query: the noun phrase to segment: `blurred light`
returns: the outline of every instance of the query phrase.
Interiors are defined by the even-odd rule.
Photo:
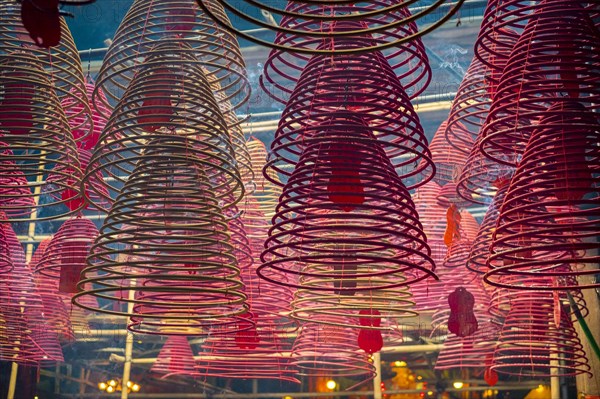
[[[108,380],[108,385],[114,388],[117,384],[116,380],[112,379],[109,382]]]
[[[395,367],[406,367],[407,365],[408,364],[404,361],[395,361],[394,364]]]
[[[113,393],[115,389],[114,387],[109,385],[106,390],[109,393]]]
[[[428,397],[429,396],[433,396],[434,392],[430,390],[430,391],[427,392]]]
[[[43,359],[48,359],[48,357],[49,356],[45,355],[44,354]]]
[[[285,396],[281,399],[295,399],[291,396],[287,395],[288,396]]]
[[[98,385],[99,390],[104,391],[107,389],[107,384],[104,382],[100,382]]]
[[[133,383],[131,381],[127,381],[126,386],[129,388],[131,388]]]
[[[141,386],[137,384],[134,383],[131,388],[132,391],[134,392],[138,392],[141,388]]]
[[[454,381],[453,383],[453,387],[456,389],[462,389],[464,385],[465,384],[461,381]]]
[[[328,380],[326,383],[326,387],[331,390],[334,390],[337,386],[337,385],[336,381],[332,380]]]
[[[418,381],[422,380],[423,377],[421,376],[417,376],[417,380],[420,380]]]

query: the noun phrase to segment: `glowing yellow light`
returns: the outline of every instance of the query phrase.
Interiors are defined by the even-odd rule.
[[[109,385],[106,390],[108,393],[112,393],[116,390],[115,389],[114,387]]]
[[[430,390],[430,391],[427,392],[428,397],[429,396],[433,396],[434,392]]]
[[[457,381],[453,382],[453,387],[456,389],[462,389],[464,385],[465,384],[461,381]]]
[[[417,380],[420,380],[418,381],[422,380],[423,377],[421,376],[417,376]]]
[[[285,396],[281,399],[295,399],[291,396],[287,395],[288,396]]]
[[[132,391],[134,392],[138,392],[141,388],[141,386],[137,384],[133,384],[131,388]]]
[[[112,379],[109,382],[108,380],[108,385],[114,388],[114,386],[115,388],[117,384],[116,380]]]
[[[326,387],[331,390],[335,389],[337,386],[337,385],[336,381],[332,380],[328,380],[326,383]]]
[[[126,386],[129,388],[131,388],[133,384],[131,381],[127,381]]]
[[[98,385],[99,390],[103,391],[106,390],[107,386],[108,385],[104,382],[100,382]]]
[[[542,392],[546,389],[545,388],[544,386],[540,384],[536,389],[538,392]]]
[[[394,364],[395,367],[406,367],[407,365],[408,364],[404,361],[395,361]]]

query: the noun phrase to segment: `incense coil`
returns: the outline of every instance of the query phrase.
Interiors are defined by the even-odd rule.
[[[109,192],[104,182],[102,174],[100,170],[97,170],[89,174],[83,184],[83,189],[82,193],[85,198],[84,209],[88,209],[90,205],[98,204],[100,209],[108,209],[110,205],[106,198],[110,197]],[[83,171],[87,171],[89,163],[92,157],[92,153],[90,151],[80,148],[78,151],[78,156],[82,172]]]
[[[106,179],[104,184],[110,195],[106,196],[91,183],[88,188],[106,201],[112,203],[138,162],[148,157],[145,153],[148,143],[166,137],[175,136],[185,138],[190,154],[202,153],[201,159],[206,166],[204,171],[210,181],[214,183],[214,190],[219,199],[223,199],[222,207],[226,209],[240,200],[244,192],[226,124],[203,70],[193,54],[180,51],[178,44],[164,44],[155,48],[138,69],[138,75],[133,79],[124,96],[114,109],[89,163],[84,182],[88,182],[95,174],[102,174]],[[105,209],[101,203],[94,203],[98,208]]]
[[[36,265],[34,271],[44,276],[44,280],[56,280],[58,290],[62,293],[71,294],[77,292],[76,284],[79,280],[80,273],[86,265],[86,258],[89,253],[91,247],[99,233],[94,223],[88,219],[83,218],[80,216],[64,222],[52,239],[45,250],[44,254]]]
[[[446,256],[443,263],[443,267],[454,268],[459,267],[464,268],[466,264],[472,244],[479,230],[479,224],[473,216],[466,210],[460,211],[461,220],[459,226],[460,239],[452,242],[448,249]]]
[[[357,331],[346,326],[347,321],[342,313],[337,314],[338,321],[333,325],[327,325],[310,322],[303,324],[293,346],[292,353],[292,363],[298,370],[298,375],[336,377],[360,377],[362,382],[372,380],[375,375],[374,367],[368,360],[366,353],[358,348],[356,344]]]
[[[284,187],[261,259],[264,263],[257,269],[260,276],[275,283],[281,283],[286,274],[298,275],[303,281],[293,287],[328,292],[340,291],[346,295],[407,285],[434,275],[434,267],[423,231],[410,196],[371,130],[357,115],[349,112],[338,112],[331,115],[327,123],[320,126],[311,139],[306,141],[305,148],[290,178]],[[405,275],[410,270],[413,276]]]
[[[148,142],[144,151],[145,157],[140,159],[106,218],[92,249],[78,286],[83,291],[74,295],[74,303],[84,308],[110,314],[131,316],[132,324],[128,327],[136,332],[172,335],[209,334],[211,328],[227,325],[234,331],[240,328],[249,328],[250,322],[239,315],[247,311],[246,299],[229,235],[227,224],[214,189],[203,170],[212,168],[210,155],[190,144],[190,137],[172,135]],[[88,295],[114,303],[115,310],[102,308],[91,309],[78,298]],[[124,303],[134,303],[133,311],[120,309]]]
[[[545,3],[533,14],[512,51],[498,85],[497,92],[489,112],[488,120],[482,132],[482,139],[479,145],[485,156],[496,162],[512,166],[516,166],[520,161],[532,131],[535,127],[539,118],[543,117],[547,108],[553,104],[575,100],[583,104],[591,111],[598,110],[600,98],[600,72],[595,66],[600,63],[600,34],[586,11],[580,7],[578,2],[565,2],[553,0]],[[556,36],[557,28],[562,33]]]
[[[159,374],[161,379],[168,378],[174,376],[180,376],[197,377],[198,375],[195,369],[196,364],[193,352],[186,336],[168,336],[150,370],[151,373]]]
[[[111,114],[112,110],[105,105],[105,95],[102,89],[99,88],[94,106],[90,109],[91,116],[93,123],[93,129],[89,133],[81,129],[81,125],[85,124],[82,112],[84,112],[82,104],[76,103],[70,96],[60,101],[70,125],[73,136],[77,143],[78,149],[90,151],[94,148],[101,134],[105,127],[107,120],[107,115]],[[94,92],[95,85],[86,78],[85,86],[87,100],[91,99]]]
[[[491,93],[487,82],[486,82],[488,70],[477,58],[473,58],[460,84],[455,97],[453,101],[443,134],[444,134],[447,143],[457,152],[468,155],[480,131],[487,116],[491,102]],[[463,159],[463,164],[467,160]]]
[[[492,241],[492,237],[495,230],[500,210],[508,188],[509,179],[497,184],[498,190],[495,195],[492,202],[489,206],[483,220],[472,244],[466,265],[469,270],[482,274],[488,272],[487,261],[490,253],[489,248]]]
[[[228,101],[232,103],[234,110],[246,102],[250,94],[250,88],[246,73],[246,67],[235,36],[219,26],[209,17],[199,10],[194,0],[163,0],[150,2],[143,0],[136,0],[123,19],[106,54],[101,68],[97,77],[96,90],[93,97],[96,106],[101,105],[109,109],[118,102],[136,76],[141,73],[140,67],[146,62],[145,58],[158,47],[165,45],[174,45],[183,58],[193,60],[194,70],[201,66],[206,69],[213,78],[220,86],[220,91]],[[227,19],[222,8],[217,2],[210,5],[215,14]],[[107,94],[106,100],[97,95],[100,88]],[[96,108],[102,113],[102,109]]]
[[[412,197],[414,203],[429,246],[431,250],[431,256],[436,266],[441,265],[446,254],[447,248],[443,241],[446,226],[445,217],[446,209],[440,206],[437,200],[441,187],[432,180],[416,189]]]
[[[10,0],[0,0],[0,56],[11,56],[18,52],[25,51],[29,56],[37,59],[41,67],[48,75],[52,83],[50,87],[61,102],[68,104],[64,111],[71,127],[82,133],[76,140],[82,140],[92,131],[93,125],[90,108],[86,95],[86,91],[80,56],[64,17],[60,17],[61,38],[59,44],[50,48],[41,48],[36,45],[23,25],[21,18],[21,5],[17,2]]]
[[[459,208],[466,208],[471,205],[469,201],[467,201],[458,194],[457,185],[453,182],[449,182],[444,185],[439,192],[437,196],[436,200],[439,206],[445,209],[449,208],[451,205],[455,205]]]
[[[269,220],[273,215],[281,193],[281,186],[283,186],[277,174],[270,169],[264,169],[266,163],[269,156],[266,148],[263,142],[253,137],[248,140],[247,145],[251,161],[254,177],[255,186],[254,190],[251,194],[258,200],[258,208],[263,216]],[[268,179],[263,176],[263,169],[269,175]]]
[[[460,197],[471,203],[482,205],[486,205],[490,203],[498,190],[498,184],[512,176],[515,168],[505,165],[499,164],[484,156],[479,147],[482,138],[481,134],[472,146],[470,153],[459,177],[457,185],[457,191]]]
[[[320,50],[330,50],[343,49],[360,47],[382,42],[380,37],[376,39],[370,34],[357,34],[350,37],[340,37],[305,41],[301,35],[280,35],[275,38],[275,43],[283,43],[288,46],[290,51],[283,51],[279,49],[272,49],[264,65],[263,73],[259,81],[264,91],[275,100],[285,104],[298,82],[298,78],[310,58],[307,54],[294,53],[295,48],[316,48]],[[431,70],[424,47],[420,39],[416,39],[384,53],[385,58],[409,95],[411,99],[416,97],[426,89],[431,79]],[[357,31],[367,27],[369,20],[357,21],[341,21],[331,24],[331,32]],[[398,38],[406,37],[418,30],[416,23],[412,22],[406,25],[397,27],[389,34]],[[290,2],[286,7],[292,11],[301,11],[311,7],[304,4]],[[296,18],[286,18],[281,21],[280,26],[291,26],[296,23]],[[406,8],[403,12],[410,15]],[[390,1],[384,0],[380,4]]]
[[[0,167],[3,176],[8,176],[0,180],[0,202],[10,221],[29,220],[29,215],[33,210],[37,211],[36,220],[54,219],[77,211],[83,202],[79,188],[81,181],[81,173],[75,147],[68,124],[48,76],[38,59],[25,53],[20,52],[0,57],[0,73],[3,89],[3,95],[0,99]],[[45,181],[50,175],[54,176],[49,182]],[[32,202],[36,206],[31,209]]]
[[[47,278],[39,273],[34,275],[35,286],[40,295],[43,305],[44,316],[48,324],[48,327],[61,338],[70,341],[75,339],[73,328],[72,328],[67,308],[58,291],[58,279]],[[47,248],[51,241],[50,237],[40,242],[29,263],[29,268],[35,272],[38,264],[42,259]]]
[[[322,55],[315,55],[308,62],[284,110],[271,147],[271,158],[267,163],[266,170],[271,169],[278,174],[289,177],[293,168],[304,148],[324,126],[330,122],[332,114],[345,113],[360,116],[371,129],[408,189],[414,188],[424,184],[432,178],[435,169],[420,121],[409,99],[386,59],[380,52],[370,54],[346,55],[341,54],[333,58]],[[271,178],[268,171],[265,178]]]
[[[13,264],[11,258],[6,235],[3,228],[0,228],[0,274],[8,273],[13,270]],[[2,276],[0,280],[2,280],[7,276]]]
[[[511,308],[505,321],[494,354],[494,363],[491,368],[499,373],[524,377],[574,376],[580,374],[591,375],[588,360],[575,330],[569,317],[561,310],[557,316],[552,293],[540,291],[517,291],[512,301]]]
[[[395,3],[383,0],[373,0],[358,4],[348,1],[339,1],[335,0],[323,2],[297,1],[283,8],[264,2],[244,1],[242,5],[225,0],[197,0],[201,8],[221,26],[250,41],[282,51],[292,51],[305,54],[313,54],[318,52],[311,43],[327,38],[349,37],[353,32],[330,32],[333,24],[348,21],[367,21],[369,25],[359,30],[354,34],[373,34],[375,43],[362,45],[346,53],[365,52],[390,48],[409,42],[433,30],[451,18],[465,0],[459,0],[451,4],[444,0],[432,4],[417,0],[410,3],[418,12],[412,16],[406,9],[406,3]],[[241,19],[245,25],[250,24],[251,31],[238,29],[230,24],[223,14],[218,14],[212,11],[215,4],[222,6],[219,11],[223,9]],[[410,35],[398,37],[397,28],[426,22],[428,19],[428,26],[421,30],[413,31]],[[273,42],[259,38],[256,33],[265,29],[274,32],[279,36],[288,35]],[[273,22],[261,21],[251,15],[259,15],[259,10]],[[320,52],[328,56],[337,52],[329,50]],[[430,19],[433,14],[436,19],[432,24]],[[450,6],[447,10],[441,10],[442,6]]]
[[[529,282],[532,276],[551,276],[555,280],[550,286],[535,287],[540,289],[578,289],[599,287],[599,283],[593,283],[571,286],[563,279],[568,276],[597,276],[599,271],[592,269],[583,269],[584,264],[600,262],[600,257],[593,253],[599,245],[588,238],[596,235],[598,223],[595,217],[598,211],[598,196],[600,160],[600,151],[597,145],[600,135],[597,115],[576,102],[560,102],[549,108],[532,133],[520,163],[512,179],[502,206],[491,246],[488,264],[491,269],[483,278],[492,285],[510,286],[499,281],[499,276],[515,274],[524,277],[524,283],[510,287],[515,288],[525,287],[534,288]]]
[[[444,187],[451,183],[453,183],[459,174],[465,162],[467,157],[465,153],[456,149],[455,147],[451,146],[446,138],[445,133],[447,129],[448,119],[441,123],[429,144],[429,148],[431,156],[436,168],[436,172],[433,178],[435,182]]]

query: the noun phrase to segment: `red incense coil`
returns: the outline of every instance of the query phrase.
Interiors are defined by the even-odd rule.
[[[236,37],[215,23],[211,18],[201,11],[193,0],[161,0],[149,2],[145,0],[135,0],[123,19],[106,54],[97,78],[96,90],[93,97],[96,106],[101,105],[109,109],[119,101],[136,76],[143,73],[140,67],[146,62],[145,58],[157,47],[167,44],[181,45],[179,51],[183,57],[195,64],[194,69],[203,66],[218,84],[226,99],[232,103],[234,109],[242,105],[248,98],[250,94],[249,82],[246,76],[246,69]],[[211,3],[211,10],[222,19],[228,19],[219,3]],[[98,95],[101,88],[106,94],[106,100]],[[100,113],[104,112],[102,108],[97,108]],[[105,114],[106,119],[111,115]]]
[[[330,119],[333,113],[357,113],[371,129],[408,189],[423,185],[433,177],[434,167],[421,124],[407,95],[383,54],[376,52],[371,54],[341,54],[333,58],[323,55],[315,55],[308,61],[284,110],[271,147],[271,158],[267,164],[267,170],[271,169],[278,174],[289,177],[294,166],[306,146]],[[337,43],[340,49],[351,47],[352,43],[346,42]]]
[[[460,208],[465,208],[471,205],[469,201],[467,201],[458,194],[457,185],[453,182],[449,182],[442,187],[436,199],[440,206],[446,209],[453,204]]]
[[[58,284],[57,288],[62,293],[69,294],[73,294],[78,291],[77,287],[80,277],[81,272],[86,266],[86,258],[88,255],[91,247],[99,233],[94,223],[90,220],[80,216],[65,221],[51,240],[39,262],[36,265],[35,271],[43,275],[45,280],[51,279],[55,279]]]
[[[232,331],[250,328],[251,322],[238,316],[247,311],[246,298],[242,291],[243,287],[225,219],[213,186],[203,171],[212,168],[212,154],[194,147],[195,140],[183,135],[165,135],[147,143],[143,154],[108,215],[88,258],[88,267],[83,270],[79,288],[83,291],[74,295],[74,302],[81,307],[88,308],[79,298],[89,295],[111,302],[116,306],[112,310],[105,307],[90,310],[119,315],[130,315],[132,322],[130,329],[137,332],[170,335],[209,334],[211,327],[230,326]],[[133,311],[122,310],[122,304],[134,302]]]
[[[3,99],[9,102],[0,102],[0,166],[2,173],[13,177],[3,181],[1,202],[10,221],[29,220],[30,207],[32,202],[36,204],[37,220],[54,219],[76,211],[83,203],[79,189],[81,181],[81,173],[73,140],[66,120],[47,74],[38,59],[23,52],[0,57],[0,74],[5,91]],[[44,181],[51,177],[51,182]],[[76,204],[70,207],[72,201]]]
[[[340,111],[331,116],[327,123],[321,125],[307,145],[283,191],[276,213],[258,272],[264,279],[280,284],[286,274],[297,274],[303,281],[293,287],[332,293],[338,291],[344,296],[350,297],[363,290],[366,295],[374,290],[397,287],[410,284],[433,275],[433,262],[411,198],[372,132],[355,113]]]
[[[92,132],[93,124],[90,108],[87,100],[85,84],[79,53],[69,29],[63,17],[59,17],[60,29],[62,33],[59,44],[48,49],[39,47],[34,43],[21,20],[21,7],[18,2],[10,0],[0,0],[0,56],[11,55],[16,52],[25,51],[28,55],[37,59],[41,66],[48,75],[52,84],[51,88],[61,103],[66,104],[64,111],[69,121],[71,128],[80,132],[75,141],[82,140]]]
[[[362,382],[371,380],[375,375],[374,367],[368,360],[367,354],[356,346],[357,331],[346,326],[348,322],[344,317],[343,313],[338,313],[336,325],[327,325],[310,322],[303,324],[293,346],[292,355],[292,362],[298,369],[299,375],[337,377],[360,377]]]
[[[138,69],[140,73],[134,78],[123,97],[116,107],[96,147],[87,169],[85,181],[90,183],[88,188],[106,201],[112,202],[119,192],[140,159],[144,159],[147,143],[162,137],[185,137],[190,154],[201,153],[206,155],[200,157],[205,164],[205,173],[214,186],[215,195],[223,201],[223,209],[231,206],[241,199],[243,188],[226,124],[207,79],[194,54],[183,51],[183,45],[163,43],[147,55],[144,62]],[[104,184],[111,196],[107,197],[89,180],[101,173],[106,179]],[[94,203],[98,208],[106,209],[99,203]]]
[[[362,3],[327,1],[317,3],[300,1],[277,5],[266,2],[245,1],[241,4],[226,0],[197,0],[201,7],[223,27],[250,41],[283,51],[293,51],[306,54],[313,54],[317,50],[310,44],[325,38],[335,39],[348,36],[355,32],[332,32],[332,26],[337,23],[356,20],[368,22],[368,26],[361,28],[356,34],[370,33],[374,35],[374,43],[357,45],[352,52],[365,52],[395,47],[411,41],[435,29],[449,19],[460,7],[464,0],[459,0],[451,4],[444,0],[433,3],[416,0],[410,3],[420,11],[413,16],[407,11],[407,3],[395,3],[383,0],[372,0]],[[211,8],[218,4],[244,22],[244,30],[231,25],[225,15],[214,13]],[[257,33],[266,30],[278,33],[275,41],[262,39]],[[403,33],[398,34],[399,27],[410,27],[410,36]],[[255,17],[260,11],[273,21],[269,22]],[[419,22],[427,25],[425,29],[412,31]],[[331,50],[323,54],[331,55],[336,53]]]
[[[491,284],[514,288],[561,289],[578,289],[599,287],[598,283],[592,282],[571,286],[566,277],[598,276],[597,269],[583,269],[584,264],[597,263],[600,259],[595,252],[599,245],[589,240],[598,228],[595,215],[598,211],[598,187],[600,183],[597,172],[600,167],[600,151],[597,145],[600,135],[597,116],[577,102],[560,102],[549,108],[532,133],[520,163],[511,181],[502,206],[490,248],[488,264],[491,268],[484,278]],[[533,276],[552,276],[551,283],[540,286],[534,285]],[[499,278],[504,275],[520,275],[522,282],[502,283]]]
[[[274,42],[288,46],[288,50],[272,49],[265,63],[263,73],[260,78],[261,87],[275,100],[285,104],[298,82],[298,78],[310,58],[305,54],[299,53],[293,50],[315,48],[317,52],[328,51],[338,48],[338,43],[351,43],[351,48],[375,45],[382,43],[382,37],[377,35],[363,34],[358,33],[348,37],[335,37],[336,33],[351,31],[355,32],[368,28],[370,20],[366,19],[354,21],[338,21],[331,24],[329,38],[316,38],[312,40],[297,34],[278,34]],[[411,99],[416,97],[426,89],[431,79],[431,70],[424,47],[420,39],[416,39],[398,46],[396,49],[384,52],[386,58]],[[412,22],[405,25],[398,26],[389,32],[389,37],[395,37],[399,39],[410,35],[418,30],[416,23]],[[319,6],[290,2],[287,5],[287,10],[293,12],[306,12],[312,10],[320,10]],[[280,26],[290,27],[297,24],[298,18],[288,17],[281,21]],[[411,15],[408,10],[404,9],[398,15]],[[389,0],[382,0],[380,4],[389,3]],[[361,6],[353,6],[357,11]]]
[[[168,336],[161,349],[156,360],[149,371],[152,373],[159,374],[162,379],[168,378],[174,376],[179,376],[198,377],[198,374],[195,369],[196,363],[192,349],[186,336]]]
[[[529,138],[539,119],[544,116],[547,107],[561,102],[578,101],[591,111],[598,108],[600,97],[600,74],[595,66],[600,63],[600,34],[594,25],[587,10],[581,7],[580,2],[568,2],[553,0],[545,0],[538,5],[512,51],[498,85],[497,91],[489,113],[488,120],[482,132],[480,147],[485,156],[499,163],[515,166],[519,163]],[[561,34],[555,35],[558,30]]]
[[[492,369],[499,373],[524,377],[572,376],[580,374],[591,375],[590,368],[585,353],[567,312],[559,311],[559,317],[555,318],[557,305],[554,300],[551,292],[523,290],[515,292],[514,297],[511,302],[511,307],[503,326],[495,351]]]

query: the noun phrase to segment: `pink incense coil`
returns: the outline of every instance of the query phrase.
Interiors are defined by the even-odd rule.
[[[11,290],[9,286],[9,281],[0,278],[0,360],[14,362],[21,365],[35,365],[38,363],[32,358],[35,350],[32,346],[27,331],[26,321],[21,310],[21,306],[18,301],[11,295]]]
[[[339,111],[330,116],[328,121],[320,126],[306,146],[291,176],[284,188],[261,259],[264,263],[257,269],[260,276],[279,285],[287,274],[297,274],[303,282],[291,286],[330,294],[337,292],[348,299],[362,290],[366,296],[380,289],[399,287],[433,276],[434,265],[410,195],[402,183],[372,132],[356,113]],[[409,279],[405,274],[409,270],[414,274]]]
[[[451,146],[447,140],[445,134],[447,127],[447,120],[441,123],[433,137],[429,145],[429,149],[431,152],[431,156],[436,168],[436,173],[433,179],[434,181],[444,187],[454,182],[459,175],[467,157],[466,153],[462,151],[458,151],[455,147]]]
[[[97,78],[96,90],[93,97],[94,103],[100,113],[106,112],[100,106],[109,109],[118,102],[136,77],[143,73],[140,68],[150,53],[165,44],[182,44],[179,52],[194,64],[194,68],[204,67],[219,85],[227,100],[231,102],[234,109],[246,102],[250,94],[250,88],[246,73],[246,67],[237,40],[234,35],[217,25],[213,20],[200,10],[194,0],[161,0],[149,2],[145,0],[135,0],[123,19],[106,54]],[[222,18],[227,19],[222,7],[216,2],[209,5],[214,13]],[[106,100],[98,95],[101,88],[106,94]],[[108,119],[109,114],[103,114]]]
[[[107,201],[112,202],[130,176],[139,160],[147,158],[145,153],[148,143],[166,137],[176,136],[185,139],[189,155],[197,154],[205,166],[204,171],[210,181],[214,183],[214,192],[223,202],[222,206],[225,210],[241,199],[243,188],[225,121],[202,69],[193,55],[182,50],[182,45],[166,43],[156,47],[147,55],[144,63],[138,68],[140,72],[132,81],[121,101],[117,105],[97,145],[87,169],[85,182],[101,173],[106,179],[104,184],[110,194],[107,199],[92,183],[88,188]],[[93,203],[98,207],[105,210],[101,203]]]
[[[448,248],[448,251],[444,260],[443,266],[448,268],[465,267],[473,241],[477,235],[479,229],[479,225],[475,218],[466,210],[462,210],[460,213],[461,219],[459,229],[460,238],[452,243]]]
[[[69,121],[69,125],[82,133],[77,140],[83,139],[92,132],[93,124],[90,108],[87,100],[81,60],[69,29],[63,17],[60,17],[60,28],[62,33],[59,44],[50,48],[42,48],[36,45],[23,25],[21,17],[21,5],[11,0],[0,0],[0,56],[9,56],[16,52],[24,51],[30,56],[36,58],[52,83],[51,90],[55,92],[59,102],[67,102],[68,104],[64,111]]]
[[[446,209],[440,206],[437,200],[441,188],[437,183],[430,181],[416,190],[412,196],[423,230],[426,235],[428,244],[431,249],[431,256],[437,266],[442,264],[447,251],[447,248],[443,241],[446,225],[445,217]]]
[[[93,129],[91,133],[80,129],[84,124],[86,115],[83,113],[86,111],[81,103],[77,103],[70,97],[65,98],[61,103],[69,122],[73,136],[77,143],[79,150],[84,150],[89,151],[94,148],[107,122],[107,117],[112,113],[111,109],[106,106],[107,101],[103,90],[99,87],[96,99],[97,99],[95,106],[91,107],[91,115],[93,123]],[[87,99],[91,99],[95,88],[94,84],[88,79],[86,79],[85,87],[86,89]]]
[[[35,272],[42,274],[46,280],[51,279],[56,280],[58,291],[67,294],[72,294],[78,292],[77,285],[79,281],[81,272],[86,266],[86,258],[88,255],[91,247],[99,233],[94,223],[90,220],[80,216],[65,221],[48,245],[42,257],[36,266]]]
[[[444,346],[440,352],[436,361],[434,369],[437,370],[474,368],[481,370],[482,366],[482,359],[487,359],[493,356],[494,351],[499,332],[497,327],[493,325],[490,321],[482,322],[478,318],[479,328],[473,335],[462,338],[451,333],[444,342]]]
[[[255,187],[252,194],[258,201],[258,207],[264,217],[267,217],[269,221],[273,215],[281,193],[281,186],[283,186],[277,174],[270,169],[266,169],[266,173],[270,176],[268,179],[264,177],[263,170],[268,159],[268,152],[263,142],[253,137],[251,137],[247,144],[251,160],[255,182]]]
[[[143,156],[138,162],[109,213],[88,258],[88,267],[83,270],[79,286],[82,291],[74,296],[74,304],[88,308],[79,298],[90,295],[112,303],[116,307],[89,309],[104,313],[131,316],[132,324],[128,327],[135,332],[171,335],[210,334],[210,327],[230,326],[232,331],[251,327],[251,323],[238,315],[246,312],[248,308],[227,224],[213,186],[208,180],[204,170],[211,168],[209,155],[190,144],[190,138],[182,135],[162,135],[145,144]],[[133,312],[122,310],[122,304],[134,302]]]
[[[272,155],[266,167],[281,175],[289,177],[301,153],[319,131],[330,122],[332,113],[353,113],[360,116],[371,129],[408,189],[423,185],[433,177],[434,168],[426,138],[419,120],[406,93],[384,56],[378,52],[368,54],[347,55],[341,54],[333,58],[322,55],[315,55],[307,63],[285,108],[271,147]],[[337,43],[340,49],[352,46],[352,42]],[[269,179],[268,171],[265,178]]]
[[[149,372],[161,375],[162,380],[173,376],[180,376],[197,377],[198,374],[195,370],[196,363],[192,349],[188,341],[187,337],[177,336],[168,336],[161,349],[155,362]]]
[[[0,228],[0,274],[8,273],[13,270],[13,264],[11,258],[7,239],[3,228]],[[6,276],[1,276],[0,280],[6,279]]]
[[[591,376],[588,360],[576,332],[568,315],[562,311],[557,311],[556,304],[552,293],[541,291],[516,291],[511,303],[511,308],[503,326],[494,354],[494,362],[492,369],[499,373],[524,377],[572,376],[580,374],[586,374]]]
[[[482,137],[483,136],[479,136],[471,149],[469,156],[463,168],[457,184],[457,191],[460,196],[467,201],[475,204],[488,205],[492,200],[498,190],[497,183],[507,179],[513,174],[515,168],[505,165],[499,164],[484,156],[479,147]]]
[[[293,346],[292,355],[292,363],[298,368],[298,375],[336,377],[360,377],[363,383],[374,378],[375,372],[373,365],[368,360],[367,354],[363,351],[358,349],[356,342],[357,338],[357,330],[343,326],[347,324],[342,314],[338,312],[336,325],[327,325],[308,322],[303,324]]]
[[[600,74],[596,67],[600,62],[600,34],[589,16],[589,12],[580,7],[580,2],[566,2],[558,0],[548,0],[541,3],[533,14],[512,51],[498,85],[497,92],[489,112],[488,120],[482,132],[480,147],[485,156],[499,163],[515,166],[519,163],[529,138],[539,119],[543,117],[548,106],[562,102],[578,101],[591,111],[598,109],[600,100]],[[556,35],[557,29],[562,34]]]
[[[352,41],[352,47],[369,46],[380,44],[388,38],[394,37],[400,39],[415,33],[418,29],[414,21],[404,25],[397,26],[384,37],[379,35],[361,34],[356,34],[349,37],[338,37],[316,38],[309,40],[304,36],[296,34],[278,34],[274,42],[289,47],[286,51],[279,49],[272,49],[265,64],[263,73],[260,78],[261,86],[265,92],[275,100],[285,104],[297,83],[298,79],[309,58],[306,54],[302,54],[294,51],[296,49],[317,49],[317,51],[330,51],[336,48],[336,43]],[[416,97],[426,89],[431,79],[431,70],[424,47],[420,39],[416,39],[398,46],[395,50],[384,53],[386,58],[411,99]],[[343,32],[362,30],[368,28],[371,21],[368,17],[364,19],[352,21],[339,21],[329,24],[329,32],[333,35]],[[290,12],[322,12],[326,9],[319,5],[302,4],[297,2],[288,2],[286,8]],[[279,23],[280,27],[291,27],[297,24],[299,18],[291,17],[286,17]],[[410,12],[405,8],[392,17],[410,16]],[[364,7],[354,5],[344,7],[349,10],[357,11]],[[372,3],[391,4],[390,0],[383,0]],[[322,29],[322,24],[317,22],[313,25],[318,29]],[[337,10],[342,11],[343,6],[338,6]],[[333,9],[328,8],[327,14]]]
[[[509,179],[507,179],[503,182],[497,182],[498,190],[494,197],[492,202],[489,206],[471,247],[468,259],[466,265],[469,270],[479,273],[485,273],[488,271],[487,262],[489,255],[489,248],[492,241],[492,237],[495,230],[499,214],[508,187]]]
[[[600,259],[596,252],[598,244],[589,240],[596,232],[598,223],[595,216],[599,208],[598,189],[600,182],[597,171],[600,167],[600,151],[597,144],[600,139],[597,116],[577,102],[560,102],[549,108],[532,133],[520,163],[511,181],[502,206],[490,248],[488,264],[491,268],[484,278],[491,284],[514,288],[561,289],[579,289],[600,287],[593,279],[598,276],[598,269],[584,269],[583,265],[599,263]],[[505,275],[519,275],[523,281],[514,285],[500,282],[499,277]],[[552,276],[552,284],[541,286],[532,285],[534,276]],[[572,286],[565,279],[572,276],[580,278],[580,285]],[[581,278],[585,276],[590,277],[584,282]]]
[[[0,99],[0,168],[3,175],[12,177],[1,179],[0,203],[6,204],[7,215],[10,221],[28,221],[32,202],[36,204],[37,220],[55,219],[76,211],[81,205],[81,195],[78,190],[81,183],[81,174],[74,143],[66,120],[54,91],[49,76],[38,59],[24,52],[17,52],[10,55],[0,56],[0,77],[5,91]],[[55,175],[51,182],[45,182],[46,178]]]
[[[340,37],[347,37],[355,32],[331,32],[333,24],[355,20],[368,21],[368,26],[358,30],[356,34],[374,34],[374,43],[356,45],[352,52],[365,52],[393,48],[414,40],[436,28],[452,17],[464,1],[449,2],[444,0],[433,3],[419,0],[410,2],[419,12],[411,16],[407,11],[407,3],[398,3],[382,0],[373,0],[361,3],[340,2],[335,0],[318,2],[298,1],[292,4],[298,4],[298,8],[283,7],[283,3],[275,5],[266,1],[246,1],[239,3],[228,0],[197,0],[201,7],[206,12],[222,26],[243,38],[271,48],[308,54],[313,54],[317,51],[311,44],[324,38],[336,40]],[[239,29],[229,23],[229,19],[210,10],[216,2],[221,5],[225,10],[243,21],[244,29]],[[262,39],[265,30],[277,34],[276,41]],[[273,22],[255,18],[262,9]],[[398,34],[399,27],[403,27],[409,31],[410,35],[404,33]],[[413,25],[427,25],[419,31]],[[337,55],[335,51],[329,50],[326,55]]]
[[[58,335],[49,329],[45,319],[42,299],[36,290],[32,272],[26,264],[24,250],[10,224],[2,223],[14,268],[8,278],[8,290],[6,294],[10,295],[9,301],[13,304],[8,307],[9,314],[8,319],[15,321],[17,326],[23,327],[22,331],[9,334],[8,338],[18,338],[18,341],[12,341],[14,362],[24,364],[36,364],[43,362],[63,361],[62,356],[62,350],[58,342]]]

